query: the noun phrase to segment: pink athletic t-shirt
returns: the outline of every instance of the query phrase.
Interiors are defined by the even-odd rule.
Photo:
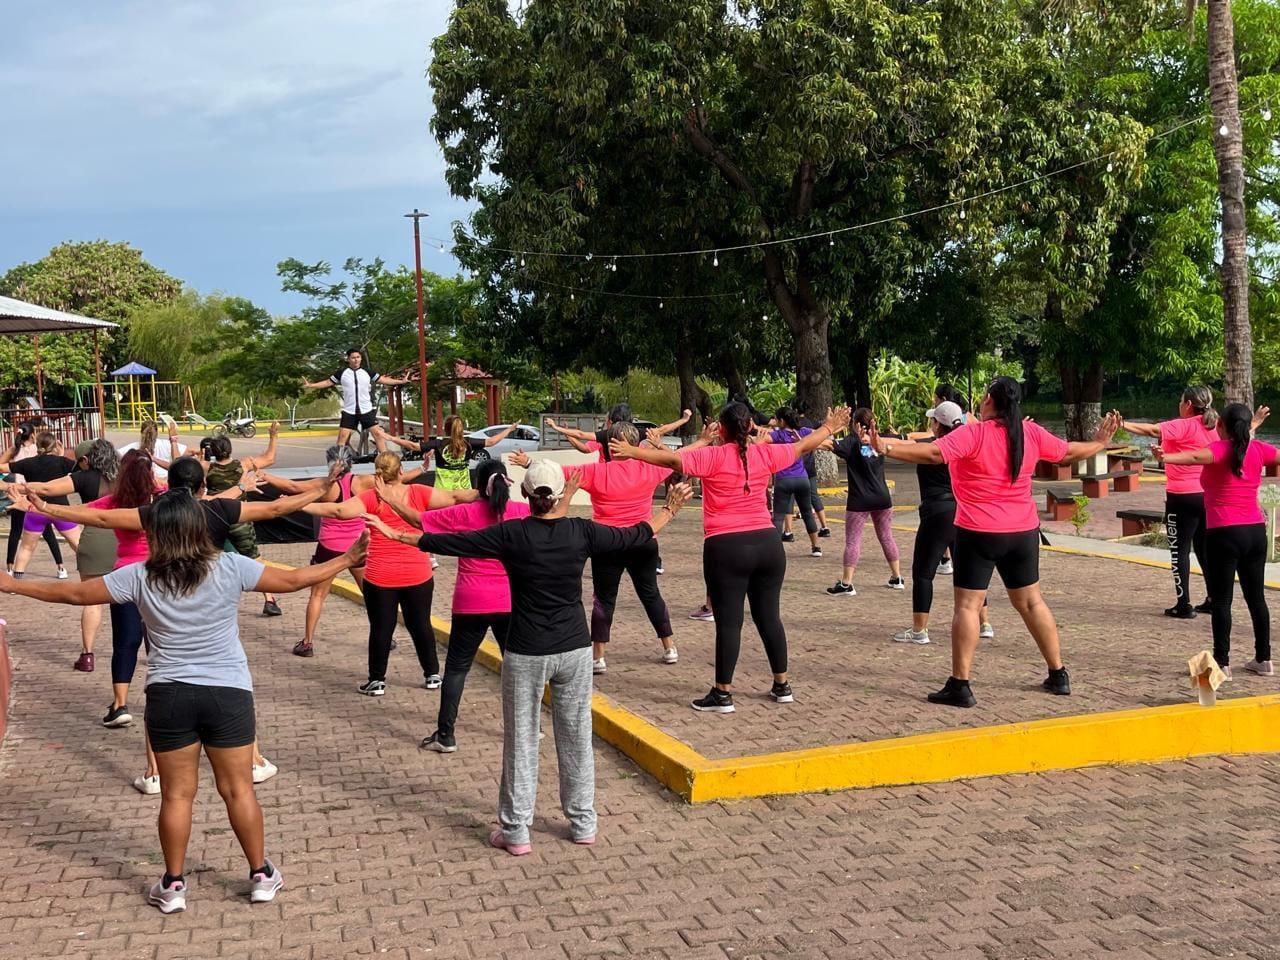
[[[614,527],[628,527],[651,519],[653,511],[653,497],[655,490],[671,473],[670,469],[635,460],[621,460],[582,465],[564,466],[566,477],[575,471],[581,471],[581,489],[590,494],[594,521],[604,525]]]
[[[968,423],[937,439],[936,444],[949,468],[954,496],[957,503],[955,526],[977,532],[1012,533],[1038,529],[1041,523],[1032,495],[1032,475],[1038,461],[1059,462],[1067,453],[1068,443],[1033,422],[1023,422],[1024,450],[1018,477],[1011,482],[1007,432],[1001,421],[987,420]]]
[[[585,444],[588,452],[593,452],[598,455],[600,462],[605,462],[605,456],[603,444],[593,440],[594,441],[586,441]]]
[[[1232,471],[1232,443],[1226,440],[1218,440],[1208,446],[1215,458],[1212,463],[1203,467],[1201,479],[1205,495],[1206,527],[1210,529],[1229,526],[1264,523],[1265,519],[1257,498],[1263,467],[1276,462],[1277,448],[1262,441],[1252,440],[1249,444],[1242,467],[1242,477],[1237,477]]]
[[[1167,452],[1174,453],[1199,450],[1210,446],[1218,440],[1217,432],[1203,426],[1200,416],[1166,421],[1159,423],[1161,447]],[[1203,466],[1198,464],[1170,464],[1165,467],[1167,492],[1177,494],[1202,492],[1201,477]]]
[[[114,530],[117,541],[117,559],[113,569],[118,569],[133,563],[145,561],[149,556],[149,547],[145,531]],[[108,495],[84,505],[90,508],[104,510],[112,510],[117,508],[114,495]]]
[[[506,569],[499,560],[459,558],[452,608],[453,613],[466,614],[507,613],[511,611],[511,594]],[[427,533],[449,533],[474,531],[508,520],[520,520],[531,516],[528,504],[512,500],[508,504],[501,522],[486,502],[479,501],[421,513],[420,520],[422,530]]]
[[[319,545],[337,552],[345,552],[359,539],[366,527],[364,519],[321,518],[319,527],[318,540]],[[341,503],[351,499],[354,475],[349,472],[341,477],[338,482],[340,493],[337,502]]]
[[[737,444],[729,443],[679,451],[682,473],[702,479],[704,533],[706,537],[772,528],[772,518],[766,502],[766,491],[772,474],[795,462],[797,456],[795,444],[752,444],[747,447],[747,471],[745,475]],[[744,481],[749,483],[749,489],[744,491]]]

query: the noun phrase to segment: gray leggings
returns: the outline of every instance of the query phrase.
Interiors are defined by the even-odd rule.
[[[538,784],[539,734],[543,688],[550,682],[553,726],[559,770],[561,806],[575,840],[596,836],[597,816],[594,807],[595,779],[592,739],[592,652],[589,646],[563,653],[537,657],[506,652],[501,671],[504,725],[504,739],[498,817],[507,844],[513,845],[529,843]]]

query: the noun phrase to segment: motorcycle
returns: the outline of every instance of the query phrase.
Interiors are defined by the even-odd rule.
[[[220,424],[216,425],[213,430],[214,436],[225,436],[230,435],[248,439],[256,436],[256,425],[252,416],[238,416],[240,411],[227,412]]]

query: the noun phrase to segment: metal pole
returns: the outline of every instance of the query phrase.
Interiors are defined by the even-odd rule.
[[[36,381],[36,398],[39,407],[43,410],[43,374],[40,354],[39,335],[33,336],[35,369]]]
[[[105,436],[105,423],[104,394],[102,382],[102,374],[99,337],[99,331],[95,329],[93,333],[95,369],[96,403],[99,419],[98,427],[101,436]]]
[[[423,424],[423,434],[427,433],[426,426],[428,415],[428,386],[426,356],[426,312],[423,289],[420,226],[420,220],[429,214],[420,213],[416,207],[412,213],[403,215],[413,220],[415,259],[415,278],[418,319],[419,370],[420,384],[420,414]]]

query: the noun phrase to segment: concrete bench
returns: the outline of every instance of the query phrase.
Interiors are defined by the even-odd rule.
[[[1052,486],[1047,489],[1046,496],[1046,510],[1050,515],[1050,519],[1056,521],[1068,521],[1074,513],[1076,508],[1075,499],[1079,491],[1073,486]]]
[[[1099,499],[1107,497],[1110,488],[1113,484],[1116,492],[1132,492],[1137,489],[1140,479],[1140,473],[1124,470],[1100,474],[1081,476],[1084,494],[1091,499]]]
[[[1069,464],[1065,465],[1046,461],[1038,461],[1034,474],[1035,479],[1058,481],[1066,481],[1072,479],[1073,466]]]
[[[1141,454],[1131,453],[1108,453],[1108,470],[1113,473],[1124,472],[1141,473],[1143,470],[1144,458]]]
[[[1117,517],[1122,523],[1122,535],[1126,537],[1140,535],[1147,532],[1150,527],[1164,524],[1164,514],[1161,510],[1137,509],[1117,511]]]

